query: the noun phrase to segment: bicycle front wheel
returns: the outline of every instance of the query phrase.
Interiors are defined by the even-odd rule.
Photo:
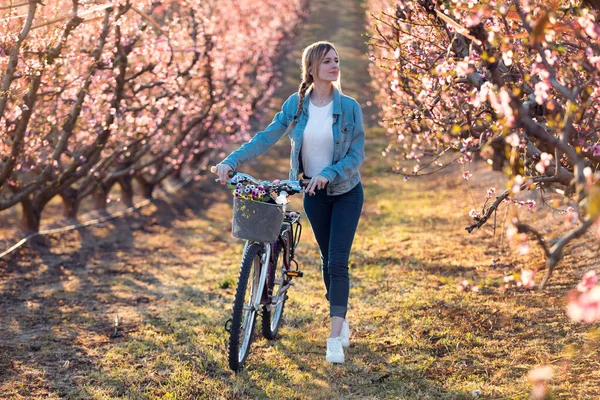
[[[273,268],[271,272],[272,276],[269,277],[269,291],[271,301],[270,304],[263,307],[262,318],[262,333],[265,338],[272,340],[276,338],[282,320],[282,316],[287,298],[286,287],[291,279],[286,275],[285,261],[284,263],[285,254],[284,247],[289,248],[292,243],[292,237],[291,233],[288,229],[283,236],[281,241],[277,244],[274,255],[274,262],[271,268]]]
[[[254,299],[262,294],[257,293],[260,281],[261,265],[261,259],[263,252],[262,246],[255,242],[247,247],[246,251],[243,257],[239,275],[237,288],[234,302],[229,344],[229,365],[232,370],[237,372],[242,369],[249,353],[251,343],[253,338],[257,312],[254,308]]]

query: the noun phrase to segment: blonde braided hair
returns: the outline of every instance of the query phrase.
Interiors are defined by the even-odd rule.
[[[298,106],[295,115],[286,132],[287,134],[295,126],[297,118],[301,114],[306,93],[314,82],[314,79],[312,73],[317,73],[318,68],[324,58],[329,51],[333,49],[337,54],[337,51],[332,43],[324,41],[319,41],[308,46],[303,50],[302,61],[301,83],[298,88],[299,100]],[[341,93],[340,74],[334,84]]]

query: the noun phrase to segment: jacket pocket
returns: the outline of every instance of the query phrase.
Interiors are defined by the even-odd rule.
[[[350,123],[346,123],[348,124],[343,124],[340,129],[341,137],[342,142],[350,142],[352,139],[353,134],[354,130],[354,124]]]

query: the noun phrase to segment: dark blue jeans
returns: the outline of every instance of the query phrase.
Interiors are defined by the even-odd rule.
[[[314,196],[304,195],[304,208],[312,228],[321,253],[322,269],[322,274],[326,289],[326,296],[330,304],[330,315],[345,318],[347,310],[350,285],[348,263],[351,248],[363,205],[364,194],[361,182],[350,191],[341,195],[329,196],[326,189],[316,190]]]

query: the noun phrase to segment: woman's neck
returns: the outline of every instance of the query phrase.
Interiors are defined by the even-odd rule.
[[[311,99],[315,100],[319,100],[323,103],[332,98],[333,94],[333,90],[334,86],[331,82],[314,82],[313,87],[311,93]]]

